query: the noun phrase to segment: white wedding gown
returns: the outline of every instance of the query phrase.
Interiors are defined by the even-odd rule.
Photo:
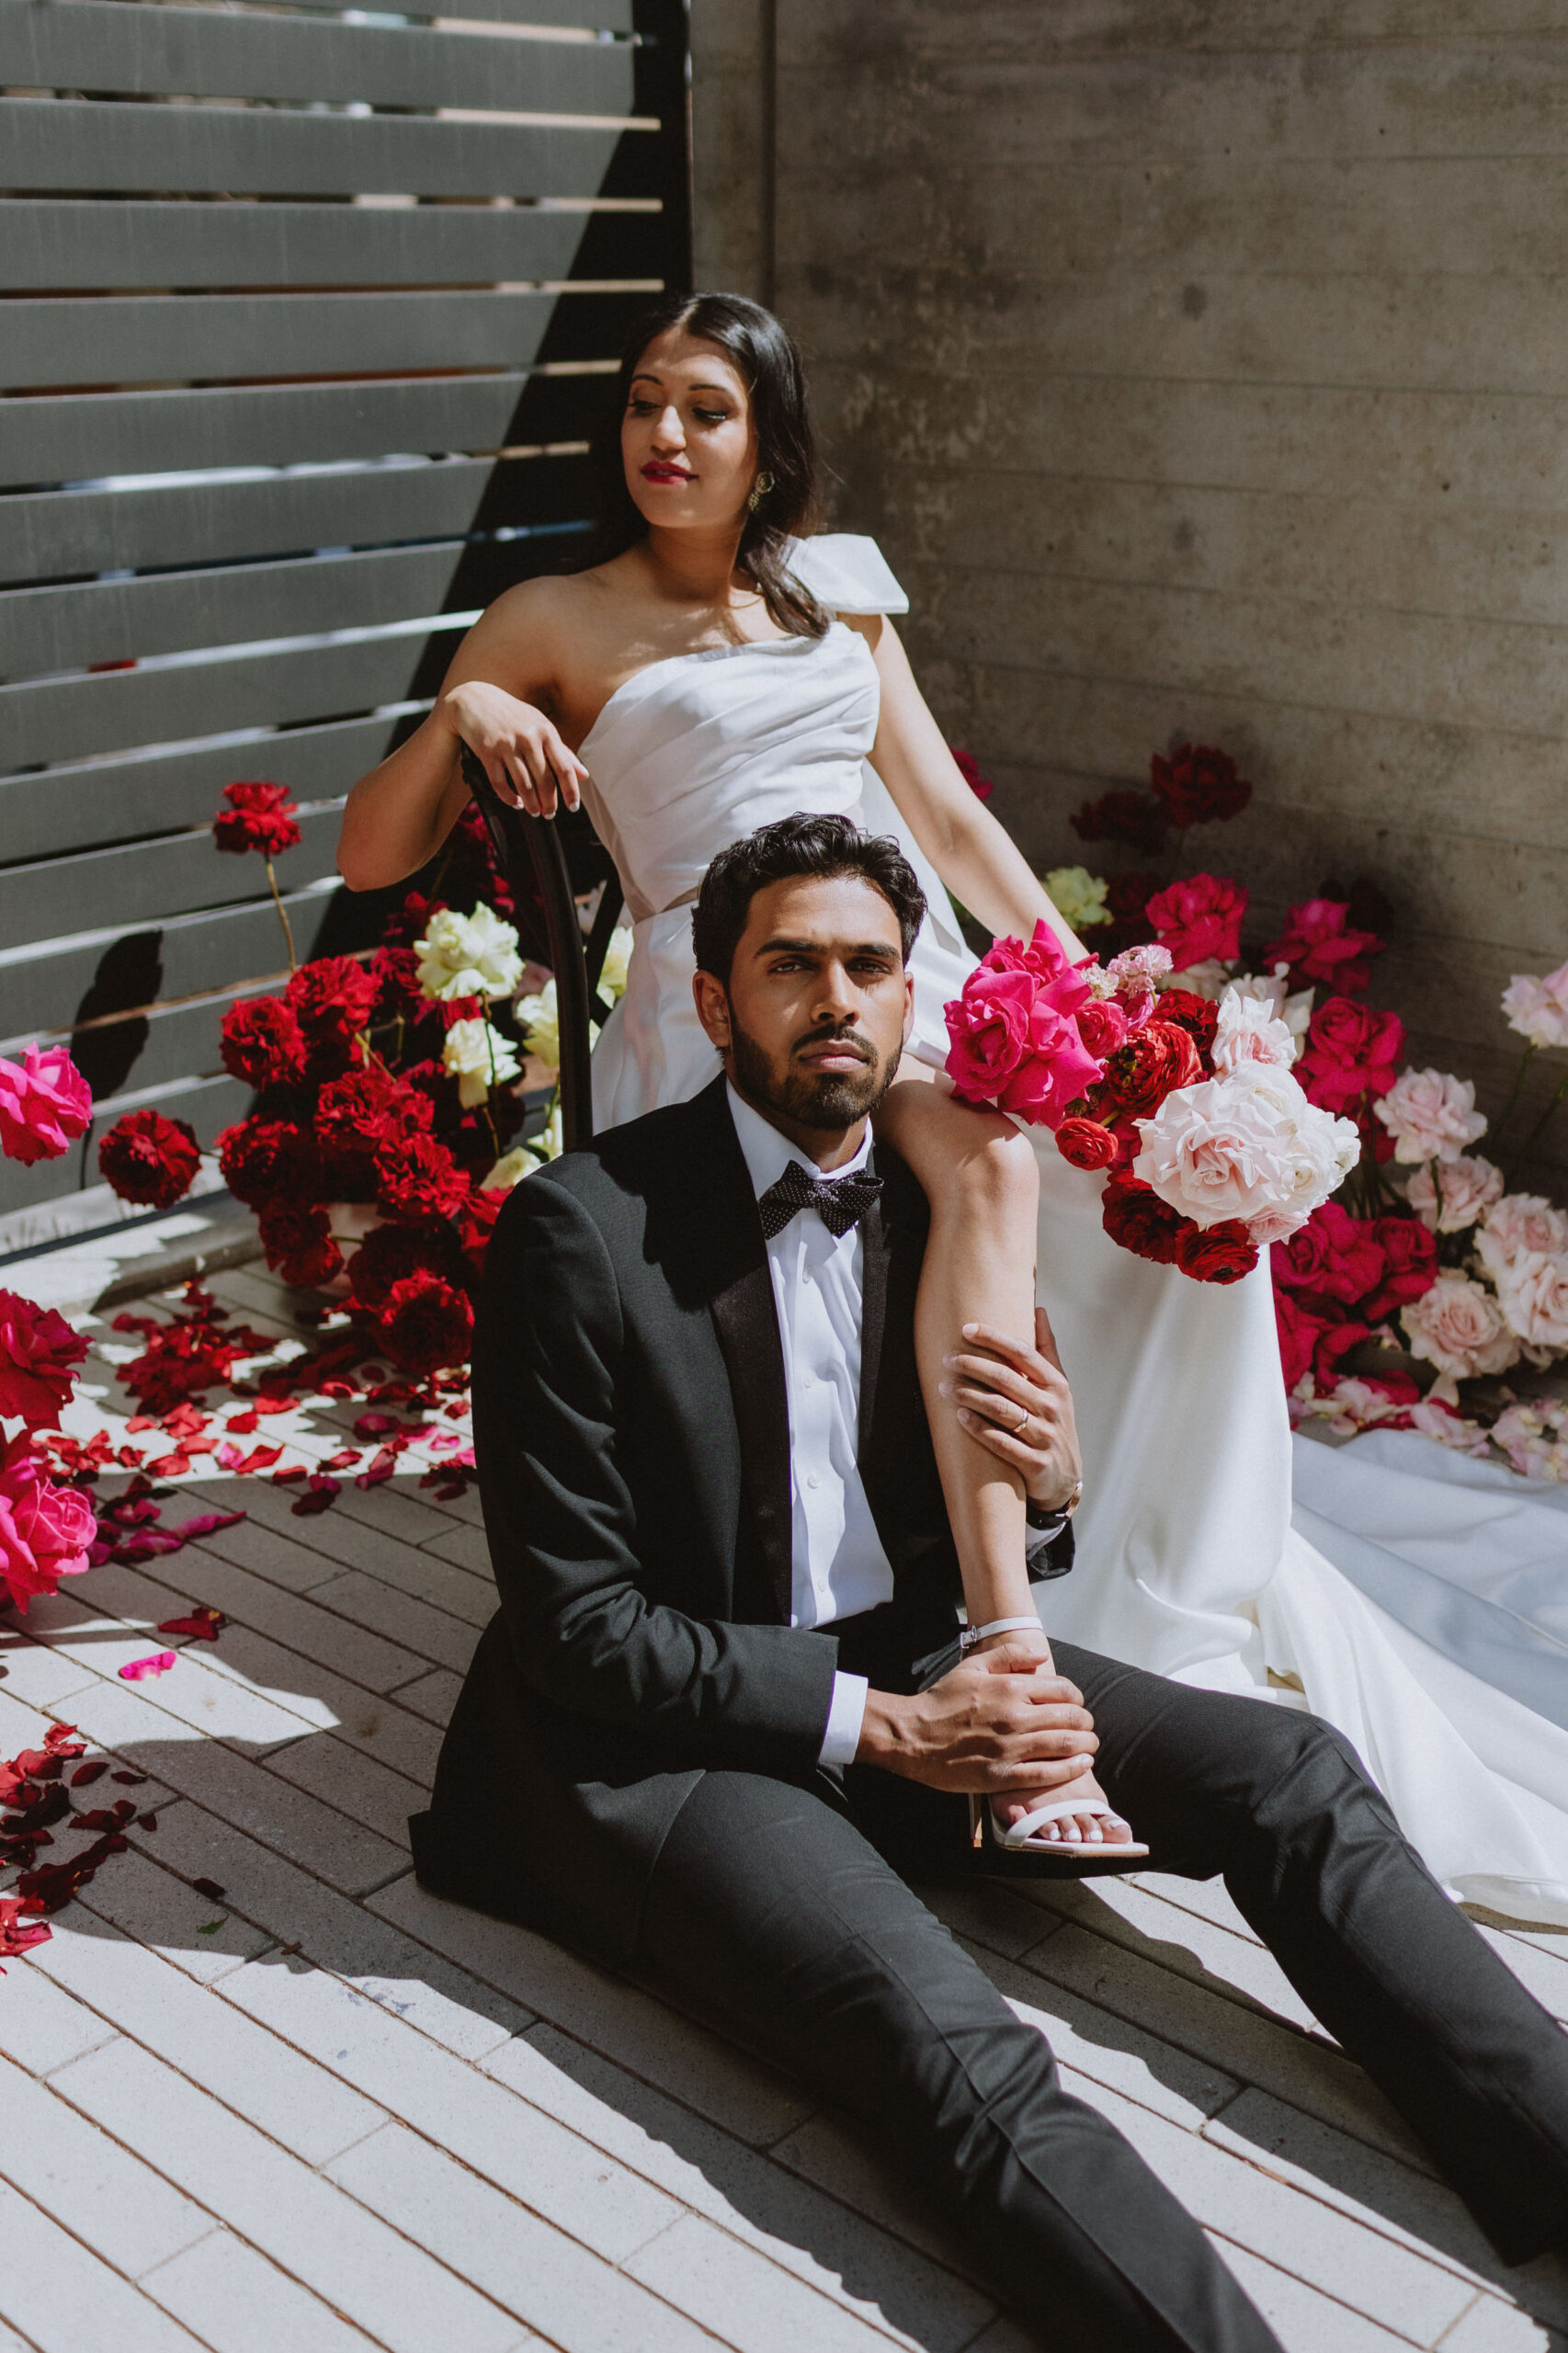
[[[1190,1684],[1309,1706],[1348,1735],[1438,1880],[1456,1896],[1528,1921],[1568,1927],[1568,1495],[1446,1453],[1424,1436],[1371,1434],[1338,1450],[1290,1435],[1266,1264],[1232,1287],[1205,1286],[1114,1246],[1099,1222],[1102,1180],[1062,1163],[1047,1131],[1034,1131],[1042,1183],[1038,1279],[1074,1392],[1086,1475],[1074,1574],[1050,1589],[1050,1631]],[[868,760],[878,721],[879,675],[863,637],[836,621],[823,641],[788,639],[667,658],[641,669],[611,697],[581,748],[590,814],[619,868],[636,936],[627,990],[594,1051],[595,1119],[601,1129],[698,1093],[719,1068],[691,1003],[690,904],[710,858],[745,832],[797,810],[840,813],[900,838],[931,903],[915,950],[915,1056],[940,1067],[948,1046],[941,1010],[972,965],[942,887]],[[902,613],[908,604],[871,540],[832,534],[797,545],[794,572],[831,611]]]

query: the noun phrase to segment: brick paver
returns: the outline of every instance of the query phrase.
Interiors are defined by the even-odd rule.
[[[54,1922],[54,1938],[0,1977],[0,2351],[375,2353],[559,2347],[559,2353],[1026,2353],[1029,2341],[973,2280],[960,2245],[828,2111],[637,1990],[535,1937],[426,1896],[410,1874],[403,1817],[427,1789],[440,1731],[491,1597],[476,1501],[420,1487],[417,1449],[403,1476],[301,1519],[288,1488],[196,1469],[188,1508],[246,1508],[247,1519],[140,1567],[93,1571],[0,1638],[0,1748],[9,1754],[62,1720],[151,1779],[137,1796],[158,1815]],[[1568,2271],[1551,2262],[1507,2273],[1380,2096],[1323,2035],[1220,1888],[1145,1876],[1096,1888],[948,1890],[931,1899],[1018,2011],[1050,2035],[1073,2089],[1113,2118],[1202,2222],[1292,2353],[1568,2353]],[[217,1647],[189,1643],[168,1675],[132,1686],[117,1670],[152,1647],[156,1622],[203,1602],[228,1618]],[[1568,1939],[1489,1927],[1502,1953],[1558,2015],[1568,2015]],[[265,1436],[312,1469],[343,1444],[354,1410],[316,1401],[267,1423]],[[94,1348],[71,1427],[118,1430],[131,1405],[112,1378],[120,1339],[88,1316]],[[293,1331],[291,1301],[255,1269],[214,1282],[235,1311],[281,1336]]]

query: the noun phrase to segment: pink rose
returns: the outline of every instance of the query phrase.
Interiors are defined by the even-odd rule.
[[[61,1409],[69,1398],[74,1382],[74,1368],[86,1357],[88,1345],[59,1313],[7,1290],[0,1290],[0,1418],[19,1418],[29,1427],[59,1426]]]
[[[1477,1249],[1494,1279],[1499,1268],[1525,1250],[1551,1254],[1568,1252],[1568,1215],[1552,1205],[1545,1197],[1508,1193],[1485,1211],[1482,1233],[1477,1236]]]
[[[1115,999],[1101,1001],[1092,999],[1081,1008],[1076,1017],[1079,1036],[1085,1050],[1102,1063],[1126,1043],[1129,1033],[1127,1010]]]
[[[1217,1074],[1225,1074],[1249,1063],[1290,1069],[1296,1056],[1296,1042],[1287,1024],[1273,1016],[1266,1003],[1228,993],[1221,997],[1210,1058]]]
[[[97,1519],[88,1501],[74,1490],[55,1485],[47,1475],[44,1465],[24,1433],[12,1440],[0,1460],[0,1575],[16,1607],[25,1611],[32,1596],[52,1594],[61,1576],[83,1572],[90,1565],[87,1549],[97,1536]]]
[[[1560,1353],[1568,1348],[1568,1256],[1522,1250],[1495,1277],[1498,1302],[1509,1326],[1532,1352]]]
[[[1355,1128],[1312,1107],[1288,1071],[1254,1063],[1230,1075],[1181,1087],[1167,1095],[1153,1118],[1138,1120],[1143,1144],[1133,1163],[1133,1173],[1172,1208],[1200,1224],[1268,1218],[1253,1238],[1277,1240],[1301,1223],[1341,1184],[1359,1155]]]
[[[71,1141],[84,1133],[92,1117],[92,1098],[87,1086],[64,1048],[41,1051],[31,1045],[25,1047],[20,1065],[0,1057],[0,1151],[26,1165],[63,1154]]]
[[[1227,961],[1239,955],[1241,926],[1247,904],[1247,892],[1231,880],[1204,873],[1174,883],[1147,901],[1146,915],[1155,928],[1160,943],[1170,950],[1174,969],[1179,972],[1216,958]]]
[[[1474,1084],[1429,1068],[1422,1071],[1406,1069],[1387,1094],[1372,1106],[1374,1115],[1394,1139],[1394,1158],[1403,1165],[1435,1159],[1450,1163],[1486,1131],[1487,1120],[1474,1110]]]
[[[1536,1047],[1561,1048],[1568,1045],[1568,961],[1543,978],[1528,975],[1514,975],[1503,995],[1502,1006],[1510,1026]]]
[[[1104,1063],[1087,1049],[1080,1035],[1077,1016],[1093,1003],[1089,981],[1069,962],[1054,935],[1042,921],[1028,947],[1016,938],[1000,938],[966,981],[961,997],[944,1008],[950,1042],[947,1066],[960,1097],[991,1102],[1032,1124],[1057,1125],[1070,1105],[1103,1076]]]
[[[1051,1006],[1042,992],[1028,1015],[1027,1051],[995,1097],[999,1108],[1031,1123],[1055,1127],[1066,1114],[1069,1106],[1102,1079],[1105,1066],[1083,1047],[1075,1020]]]
[[[946,1066],[958,1093],[971,1100],[991,1100],[1017,1068],[1028,1046],[1029,1013],[1039,989],[1030,975],[1016,972],[1000,972],[983,963],[968,976],[960,1000],[947,1004],[945,1015],[950,1042]]]
[[[1439,1372],[1456,1381],[1500,1372],[1517,1360],[1520,1345],[1488,1291],[1466,1276],[1442,1271],[1421,1298],[1401,1310],[1412,1354],[1434,1364]]]
[[[1435,1168],[1425,1163],[1414,1172],[1407,1188],[1407,1199],[1426,1226],[1437,1233],[1457,1233],[1474,1225],[1483,1213],[1501,1199],[1504,1181],[1501,1170],[1483,1158],[1461,1155]]]

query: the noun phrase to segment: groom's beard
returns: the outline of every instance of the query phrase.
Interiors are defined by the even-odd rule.
[[[828,1131],[846,1129],[869,1115],[896,1076],[901,1049],[885,1061],[864,1034],[850,1025],[821,1025],[792,1042],[790,1063],[781,1076],[765,1049],[740,1026],[731,1007],[733,1079],[738,1092],[758,1108],[770,1109],[806,1128]],[[866,1058],[858,1073],[815,1073],[793,1067],[793,1056],[805,1049],[831,1040],[847,1044]]]

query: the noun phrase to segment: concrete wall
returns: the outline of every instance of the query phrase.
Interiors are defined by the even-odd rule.
[[[1193,839],[1198,858],[1247,881],[1262,923],[1330,876],[1378,880],[1400,915],[1372,992],[1407,1015],[1417,1055],[1476,1075],[1494,1104],[1512,1057],[1495,999],[1511,971],[1549,969],[1568,954],[1568,8],[1562,0],[695,0],[695,113],[701,269],[775,298],[809,353],[839,523],[876,532],[913,597],[909,642],[938,718],[999,779],[995,806],[1040,868],[1086,856],[1066,822],[1085,795],[1146,776],[1150,753],[1189,736],[1230,748],[1258,789],[1246,817]]]

